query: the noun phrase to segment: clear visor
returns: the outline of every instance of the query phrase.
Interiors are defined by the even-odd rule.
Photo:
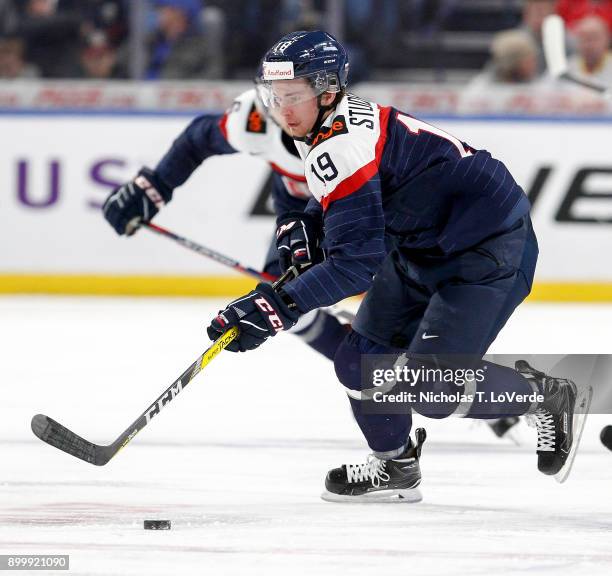
[[[339,83],[335,75],[324,72],[318,72],[313,74],[289,80],[275,80],[269,81],[259,80],[257,83],[257,90],[259,98],[265,107],[272,110],[294,106],[311,99],[315,98],[325,92],[330,92],[335,93],[340,91]]]

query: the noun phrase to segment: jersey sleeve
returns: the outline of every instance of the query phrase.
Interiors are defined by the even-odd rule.
[[[236,151],[228,142],[224,133],[224,125],[227,114],[221,115],[202,115],[195,118],[181,134],[176,138],[171,147],[156,166],[155,172],[169,188],[173,189],[183,184],[203,161],[210,156],[235,153]]]
[[[362,292],[368,289],[377,270],[386,254],[384,242],[384,217],[379,176],[375,152],[369,153],[366,147],[346,141],[342,145],[314,147],[306,163],[311,191],[323,210],[324,234],[324,246],[327,258],[324,262],[313,267],[285,286],[284,290],[304,313],[313,309],[333,304],[345,298]],[[315,176],[312,165],[317,172]]]

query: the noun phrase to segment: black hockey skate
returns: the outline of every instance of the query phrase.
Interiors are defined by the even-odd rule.
[[[371,454],[365,463],[354,465],[350,464],[331,470],[327,475],[325,482],[326,491],[321,496],[323,500],[334,502],[379,502],[390,501],[417,502],[423,499],[418,487],[421,481],[421,475],[419,462],[422,446],[426,438],[425,429],[420,428],[415,431],[416,443],[411,442],[403,453],[395,459],[387,460],[382,460]]]
[[[536,427],[538,438],[537,444],[538,470],[547,475],[554,475],[557,482],[564,482],[570,473],[586,420],[592,396],[592,388],[588,385],[581,391],[572,380],[552,377],[531,367],[526,361],[520,360],[515,363],[516,370],[537,386],[538,391],[543,395],[544,399],[537,407],[534,413],[525,415],[529,424]]]

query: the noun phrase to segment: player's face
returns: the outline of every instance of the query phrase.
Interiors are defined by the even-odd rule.
[[[279,110],[271,108],[267,110],[269,110],[269,114],[272,118],[281,128],[285,132],[291,136],[291,131],[286,123]]]
[[[271,109],[273,114],[279,121],[284,130],[294,137],[303,138],[311,131],[318,115],[318,105],[316,96],[309,83],[303,79],[281,80],[273,82],[272,91],[272,102]]]

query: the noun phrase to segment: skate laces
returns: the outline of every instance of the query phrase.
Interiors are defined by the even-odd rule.
[[[389,474],[385,471],[386,465],[386,461],[378,458],[371,454],[370,454],[365,463],[357,464],[346,464],[347,478],[348,482],[361,482],[370,480],[374,487],[379,487],[381,480],[385,482],[390,480]]]
[[[554,416],[548,410],[542,409],[538,409],[535,413],[526,415],[526,419],[529,426],[536,428],[538,437],[537,440],[537,451],[555,451],[555,427]]]

